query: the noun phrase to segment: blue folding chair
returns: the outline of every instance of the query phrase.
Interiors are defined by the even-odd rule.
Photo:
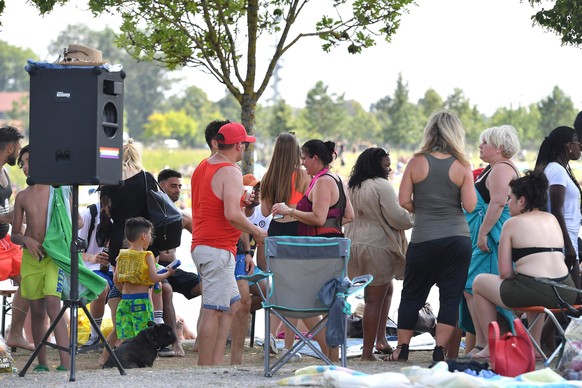
[[[328,325],[328,315],[331,306],[323,304],[317,296],[322,287],[332,279],[344,280],[347,273],[347,265],[349,258],[350,240],[346,238],[298,237],[283,236],[281,237],[268,237],[265,241],[266,263],[267,267],[265,272],[247,277],[250,281],[256,281],[262,278],[271,278],[266,294],[262,294],[265,317],[265,338],[267,342],[270,335],[270,313],[274,314],[295,333],[299,340],[271,366],[269,347],[265,345],[264,362],[265,377],[270,377],[306,345],[329,366],[334,364],[309,340]],[[306,334],[301,333],[287,318],[306,318],[323,315],[322,319]],[[344,298],[368,285],[372,278],[370,274],[353,280],[346,292],[338,293],[337,297]],[[341,348],[341,366],[346,366],[347,330],[344,331]],[[348,311],[344,311],[342,316],[345,330]]]

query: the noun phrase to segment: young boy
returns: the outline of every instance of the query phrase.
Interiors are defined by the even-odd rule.
[[[48,257],[42,246],[45,238],[48,221],[49,201],[51,191],[55,190],[51,186],[38,184],[28,187],[16,195],[14,209],[13,233],[12,238],[13,242],[24,247],[21,270],[21,288],[22,296],[30,300],[30,307],[32,324],[32,332],[35,345],[37,347],[46,332],[46,328],[43,323],[47,313],[52,323],[61,310],[61,295],[63,288],[63,280],[64,274],[52,258]],[[58,345],[68,349],[68,332],[65,320],[61,318],[55,327],[54,333]],[[45,345],[38,354],[39,363],[33,370],[37,372],[49,371]],[[29,147],[27,146],[21,149],[18,161],[24,172],[28,176]],[[61,365],[56,368],[60,371],[66,371],[71,359],[67,351],[59,350],[60,361]],[[26,218],[26,229],[23,236],[22,232],[24,218]]]
[[[148,322],[154,320],[153,308],[148,293],[150,286],[171,276],[176,272],[169,265],[166,272],[161,274],[157,272],[156,263],[153,253],[147,249],[153,238],[153,226],[151,222],[142,217],[127,219],[125,226],[125,236],[130,248],[120,250],[117,259],[117,264],[114,275],[114,282],[117,288],[122,291],[122,299],[118,306],[116,313],[116,329],[118,337],[121,341],[135,337],[142,330],[147,328]]]

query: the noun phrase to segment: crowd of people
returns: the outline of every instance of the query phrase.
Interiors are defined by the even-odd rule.
[[[199,365],[223,365],[227,340],[231,341],[230,364],[242,364],[249,313],[261,308],[258,288],[265,290],[266,282],[250,283],[243,277],[265,268],[264,240],[268,236],[348,237],[352,243],[347,276],[374,275],[364,294],[362,360],[407,361],[418,317],[433,285],[439,287],[439,304],[433,361],[458,357],[461,334],[466,333],[465,358],[480,360],[489,357],[487,330],[490,321],[506,318],[511,322],[511,309],[539,305],[555,307],[558,301],[552,287],[535,279],[543,276],[565,286],[558,292],[565,301],[575,303],[580,282],[578,247],[582,190],[568,163],[581,157],[582,111],[575,120],[575,128],[559,125],[541,142],[534,170],[520,171],[512,159],[521,149],[517,132],[510,124],[486,129],[480,135],[479,156],[486,167],[475,171],[465,153],[465,132],[460,119],[449,111],[434,112],[426,125],[420,150],[407,162],[398,190],[390,183],[392,157],[384,148],[370,147],[359,155],[346,182],[331,167],[337,156],[335,142],[312,139],[301,145],[293,133],[281,133],[276,139],[270,163],[261,180],[242,172],[238,164],[249,144],[256,141],[240,123],[216,120],[208,124],[204,133],[211,154],[196,167],[191,177],[191,211],[183,211],[182,228],[192,233],[191,254],[196,273],[169,266],[176,258],[176,249],[159,249],[154,242],[153,225],[148,219],[146,192],[162,188],[174,203],[180,200],[182,174],[169,168],[155,176],[143,168],[141,151],[131,139],[123,147],[122,186],[99,186],[99,200],[79,214],[79,238],[86,241],[81,263],[86,297],[91,300],[90,312],[99,327],[109,306],[113,327],[106,340],[112,347],[139,334],[151,322],[167,324],[179,334],[172,348],[160,349],[159,356],[185,356],[182,340],[194,337],[184,326],[173,304],[173,292],[181,293],[187,300],[202,296],[195,344]],[[21,147],[22,133],[12,126],[0,127],[0,280],[11,279],[20,286],[14,297],[11,327],[6,344],[30,350],[38,346],[52,321],[57,344],[67,347],[66,321],[54,322],[61,307],[67,268],[50,238],[54,228],[70,228],[71,189],[37,184],[18,192],[12,208],[9,201],[12,191],[6,165],[17,165],[28,175],[29,147]],[[397,323],[398,346],[393,350],[386,339],[386,325],[396,280],[403,280]],[[283,335],[286,350],[294,344],[293,331],[281,329],[274,318],[271,335],[264,344],[277,354],[275,338]],[[323,330],[313,337],[330,360],[338,360],[337,348],[328,348]],[[92,327],[85,349],[102,347],[98,332]],[[49,371],[45,349],[40,350],[35,372]],[[31,338],[24,335],[23,325],[29,309],[33,321]],[[66,370],[71,358],[67,351],[60,351],[60,370]],[[290,321],[311,328],[321,317]],[[99,361],[103,366],[110,354],[104,349]],[[542,326],[532,331],[539,339]],[[405,232],[411,228],[410,242]]]

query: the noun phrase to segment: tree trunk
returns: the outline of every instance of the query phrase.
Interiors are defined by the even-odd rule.
[[[257,103],[256,99],[246,93],[242,95],[241,114],[241,122],[246,129],[249,135],[254,135],[255,115],[256,103]],[[249,173],[254,173],[254,152],[256,143],[251,143],[245,153],[241,164],[243,175]]]

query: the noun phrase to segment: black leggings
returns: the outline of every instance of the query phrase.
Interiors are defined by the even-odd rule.
[[[436,284],[439,288],[439,301],[440,305],[437,322],[453,326],[457,324],[459,306],[468,273],[472,250],[470,237],[454,236],[418,243],[411,243],[408,248],[406,256],[406,262],[403,286],[398,314],[398,329],[414,330],[418,319],[418,311],[424,306],[432,286]]]

